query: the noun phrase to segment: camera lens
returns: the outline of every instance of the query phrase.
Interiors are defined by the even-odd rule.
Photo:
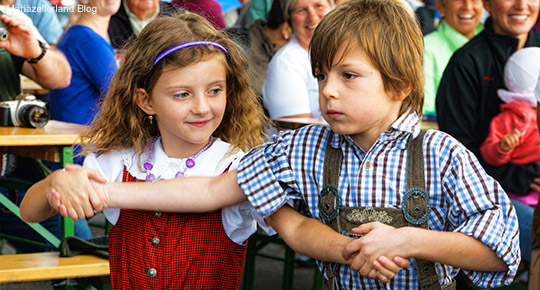
[[[49,114],[47,109],[41,106],[35,105],[27,105],[20,109],[18,117],[19,122],[21,127],[34,128],[40,128],[46,125],[49,119]]]
[[[2,41],[7,40],[9,36],[8,27],[6,23],[2,22],[0,22],[0,41]]]

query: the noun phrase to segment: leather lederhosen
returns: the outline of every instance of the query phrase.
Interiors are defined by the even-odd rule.
[[[330,145],[333,135],[331,131],[326,147],[324,163],[323,188],[320,194],[319,201],[320,217],[326,224],[338,232],[353,235],[352,229],[362,224],[370,222],[377,221],[396,227],[412,226],[423,228],[428,228],[428,219],[431,208],[429,196],[425,189],[423,146],[423,141],[426,131],[422,130],[418,137],[410,140],[407,149],[407,190],[403,198],[401,209],[365,207],[342,207],[338,188],[339,180],[339,173],[342,157],[342,152],[340,148],[336,149]],[[441,289],[435,267],[433,262],[415,258],[420,290],[430,290]],[[339,271],[339,265],[332,263],[324,263],[324,272],[328,278],[324,280],[323,289],[328,290],[342,289],[337,278]],[[445,290],[455,289],[455,283],[443,288]]]

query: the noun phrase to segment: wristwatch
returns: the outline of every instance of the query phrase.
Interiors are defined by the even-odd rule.
[[[27,59],[27,62],[31,64],[35,64],[39,62],[44,56],[48,48],[48,46],[47,44],[43,42],[38,39],[39,46],[42,48],[42,52],[41,53],[38,57],[34,58]]]

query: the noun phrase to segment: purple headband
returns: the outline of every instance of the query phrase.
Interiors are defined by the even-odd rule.
[[[227,50],[221,45],[215,42],[207,41],[191,41],[189,42],[183,43],[172,47],[159,54],[154,62],[154,66],[163,58],[171,53],[180,49],[192,46],[203,45],[211,45],[220,49],[226,54],[227,58],[229,58],[229,55]]]

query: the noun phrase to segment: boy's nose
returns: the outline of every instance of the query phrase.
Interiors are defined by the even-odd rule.
[[[320,94],[326,99],[335,99],[338,97],[337,90],[336,90],[334,85],[330,78],[327,79],[327,80],[323,82],[319,82],[319,86]]]

